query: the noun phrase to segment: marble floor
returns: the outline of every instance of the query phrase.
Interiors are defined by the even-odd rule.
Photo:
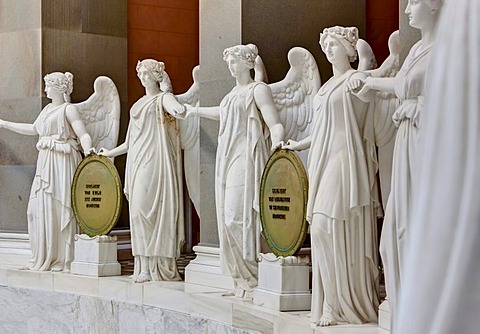
[[[128,276],[108,277],[90,277],[61,273],[20,271],[14,266],[2,265],[0,269],[0,333],[134,333],[222,333],[323,334],[389,334],[375,324],[355,325],[343,325],[324,328],[312,328],[309,323],[308,312],[280,312],[253,305],[252,301],[246,301],[233,297],[222,297],[222,290],[178,282],[150,282],[142,284],[132,283]]]

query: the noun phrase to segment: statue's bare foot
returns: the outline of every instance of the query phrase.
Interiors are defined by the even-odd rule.
[[[23,270],[21,271],[25,270],[29,270],[31,269],[27,266],[25,266],[18,269],[19,270]]]
[[[60,266],[55,266],[51,268],[51,272],[59,272],[63,271],[63,268]]]
[[[253,293],[255,292],[251,291],[245,291],[243,296],[242,298],[246,301],[253,300]]]
[[[235,291],[233,290],[229,290],[229,291],[222,293],[222,296],[228,297],[235,296]]]
[[[151,277],[150,274],[146,273],[140,273],[136,279],[135,278],[135,283],[142,283],[151,281]]]
[[[336,325],[336,322],[333,320],[324,316],[322,316],[318,322],[316,324],[317,326],[321,326],[323,327],[327,326]]]
[[[238,288],[235,294],[235,297],[239,298],[243,298],[245,295],[245,290],[240,288]]]

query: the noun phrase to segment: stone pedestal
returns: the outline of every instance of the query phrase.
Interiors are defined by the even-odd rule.
[[[310,263],[310,256],[306,255],[283,257],[278,257],[271,253],[259,255],[259,269],[258,286],[254,292],[254,304],[276,310],[281,311],[296,311],[309,310],[311,305],[311,294],[309,289]]]
[[[218,247],[195,246],[193,249],[197,255],[195,259],[190,262],[185,271],[185,283],[194,284],[209,287],[213,287],[226,290],[233,290],[233,279],[228,275],[222,273],[220,266],[220,252]]]
[[[380,304],[379,309],[378,316],[379,314],[379,327],[385,330],[390,331],[391,323],[391,315],[388,300],[385,300]]]
[[[117,237],[103,236],[90,237],[84,234],[75,236],[75,258],[71,265],[71,271],[73,274],[99,277],[106,276],[119,276],[121,273],[121,267],[117,260]]]

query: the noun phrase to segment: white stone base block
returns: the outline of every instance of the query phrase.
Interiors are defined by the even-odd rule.
[[[197,245],[193,247],[193,249],[197,255],[195,259],[191,261],[185,269],[185,283],[189,283],[189,285],[193,290],[195,285],[224,290],[233,290],[233,279],[228,275],[222,273],[220,266],[220,253],[219,248],[202,246]]]
[[[276,310],[281,311],[296,311],[309,310],[311,305],[311,294],[309,290],[310,260],[309,256],[277,257],[273,254],[259,254],[259,269],[258,286],[254,292],[254,304]]]
[[[380,304],[379,309],[379,327],[385,330],[390,331],[391,323],[391,315],[388,300],[385,300]]]
[[[10,233],[0,233],[0,265],[9,265],[23,267],[27,265],[31,257],[30,245],[29,238],[28,234]]]
[[[84,234],[75,236],[75,259],[71,265],[71,270],[72,274],[81,275],[100,277],[107,276],[119,276],[121,273],[121,267],[117,260],[117,237],[103,236],[90,237]]]

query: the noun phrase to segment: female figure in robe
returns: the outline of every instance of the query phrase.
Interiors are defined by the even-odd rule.
[[[415,187],[418,182],[418,154],[417,154],[425,87],[424,83],[434,39],[436,22],[443,0],[410,0],[405,10],[409,18],[409,23],[412,27],[420,29],[422,37],[411,49],[400,70],[394,78],[385,78],[367,77],[358,96],[365,99],[369,91],[382,91],[390,93],[395,93],[400,100],[400,105],[393,115],[393,120],[398,128],[395,142],[392,165],[392,178],[391,191],[387,203],[380,244],[380,252],[384,268],[387,295],[391,312],[394,314],[398,300],[397,296],[401,288],[403,263],[408,242],[409,225],[411,220],[412,196],[415,192]]]
[[[272,98],[271,90],[266,84],[254,81],[249,73],[254,66],[258,51],[255,45],[239,45],[225,49],[224,58],[232,75],[236,81],[236,85],[224,98],[219,106],[207,108],[203,107],[193,110],[200,116],[220,121],[216,162],[215,186],[216,194],[216,208],[219,234],[222,269],[231,275],[234,281],[234,290],[227,294],[250,299],[257,284],[258,270],[256,259],[259,249],[260,226],[259,203],[260,183],[263,170],[271,150],[281,146],[284,134],[284,129]]]
[[[159,85],[164,75],[164,63],[151,59],[146,59],[137,64],[137,74],[146,92],[130,109],[130,120],[125,142],[112,150],[101,149],[99,154],[109,157],[113,157],[127,153],[124,191],[129,204],[129,213],[132,241],[132,252],[135,260],[133,277],[136,282],[167,280],[180,280],[176,262],[184,242],[183,200],[182,167],[178,125],[175,116],[184,112],[184,106],[177,102],[173,94],[161,92]]]
[[[27,269],[44,271],[48,270],[57,271],[70,271],[70,265],[73,260],[73,241],[76,228],[76,224],[71,204],[71,186],[76,168],[82,159],[80,151],[82,147],[87,154],[91,152],[92,142],[79,113],[75,106],[70,103],[70,95],[73,89],[73,74],[55,72],[44,76],[46,97],[52,100],[42,111],[33,124],[16,123],[0,120],[0,128],[5,128],[24,135],[39,135],[39,140],[36,146],[39,152],[36,169],[27,210],[28,227],[32,256]]]
[[[368,105],[359,99],[347,89],[347,84],[352,77],[362,78],[365,74],[355,71],[349,64],[356,59],[356,43],[358,39],[358,29],[353,27],[349,28],[335,26],[324,30],[320,37],[320,45],[333,69],[333,77],[323,84],[314,100],[315,118],[311,136],[298,142],[289,140],[285,148],[300,150],[310,148],[308,160],[309,193],[307,207],[307,219],[310,225],[312,252],[312,295],[311,322],[321,326],[326,326],[341,323],[357,324],[376,321],[378,304],[378,284],[376,224],[378,202],[375,178],[377,167],[374,139],[372,115],[367,113]]]

